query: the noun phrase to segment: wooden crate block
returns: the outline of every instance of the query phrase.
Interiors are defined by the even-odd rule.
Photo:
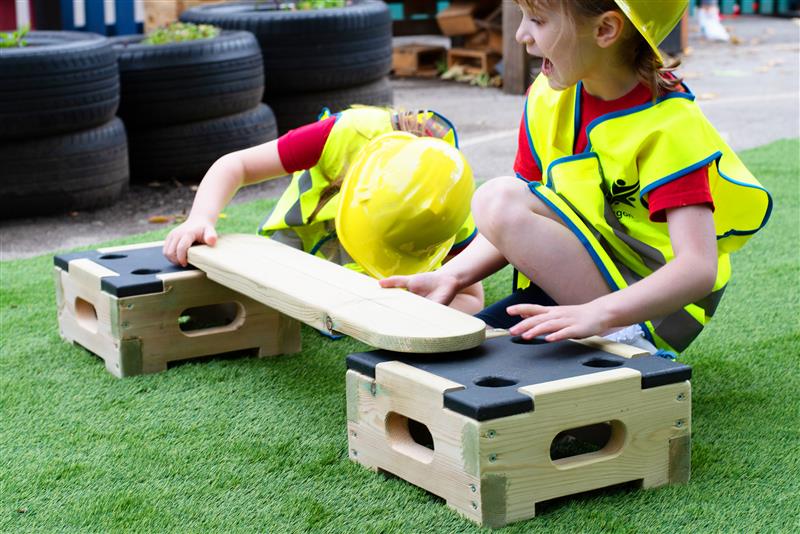
[[[495,66],[501,58],[500,54],[487,50],[481,50],[462,48],[451,48],[448,52],[448,69],[456,65],[461,65],[465,68],[465,72],[471,74],[478,74],[482,73],[495,74]]]
[[[688,481],[690,468],[691,368],[650,354],[629,359],[586,344],[569,341],[547,344],[520,343],[513,337],[489,339],[477,348],[454,355],[415,355],[376,351],[349,355],[346,382],[349,457],[372,470],[389,472],[441,497],[457,512],[483,526],[498,527],[535,516],[536,503],[632,481],[649,488]]]
[[[118,377],[165,371],[169,362],[255,348],[260,357],[298,352],[300,348],[300,323],[256,301],[209,280],[203,272],[193,268],[180,268],[168,262],[161,253],[161,242],[141,245],[116,247],[56,256],[54,271],[60,333],[64,339],[82,346],[102,358],[109,372]]]
[[[478,5],[476,2],[454,2],[436,15],[437,22],[443,35],[448,36],[468,35],[477,31],[478,27],[475,22],[474,16]]]
[[[408,44],[395,47],[393,50],[393,66],[394,74],[398,76],[436,77],[438,73],[437,66],[437,62],[446,60],[446,49],[441,46],[436,46],[416,44]]]

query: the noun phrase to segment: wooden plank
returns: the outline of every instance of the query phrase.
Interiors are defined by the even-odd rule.
[[[316,328],[349,335],[375,347],[404,352],[434,353],[461,350],[477,346],[485,339],[485,324],[481,320],[400,289],[382,289],[374,279],[269,239],[253,235],[233,234],[220,237],[215,247],[199,246],[189,248],[189,262],[207,273],[209,278]]]

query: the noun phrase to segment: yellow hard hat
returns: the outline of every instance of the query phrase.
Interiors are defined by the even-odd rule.
[[[454,243],[455,236],[469,215],[474,184],[471,170],[462,153],[442,139],[418,137],[406,132],[392,132],[377,137],[364,147],[347,172],[341,188],[336,222],[336,229],[340,242],[354,261],[376,279],[398,274],[408,275],[433,270],[441,263]]]
[[[689,4],[689,0],[615,0],[616,3],[655,52],[663,63],[663,58],[659,50],[658,46],[676,26],[681,19]]]

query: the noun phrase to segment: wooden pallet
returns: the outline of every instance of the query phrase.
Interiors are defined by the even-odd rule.
[[[408,44],[395,47],[393,50],[392,59],[393,71],[396,76],[411,76],[418,77],[433,78],[438,75],[437,63],[446,59],[446,49],[441,46],[436,46],[417,44]]]
[[[261,357],[298,352],[300,348],[300,326],[298,322],[253,300],[209,280],[203,272],[196,269],[184,270],[171,265],[161,254],[162,243],[147,243],[140,245],[130,245],[56,256],[54,271],[59,328],[62,337],[89,350],[104,360],[106,368],[113,376],[122,377],[165,371],[170,362],[251,349]],[[133,268],[114,265],[122,261],[133,262]]]
[[[458,65],[463,66],[466,73],[471,74],[478,74],[483,73],[494,74],[496,65],[502,56],[499,54],[490,50],[481,50],[462,48],[451,48],[448,52],[448,68]]]
[[[535,516],[537,503],[632,481],[645,488],[688,482],[690,471],[691,401],[690,368],[650,355],[629,359],[569,341],[542,345],[515,346],[512,337],[488,340],[479,348],[459,354],[460,360],[446,359],[432,360],[380,350],[348,356],[346,383],[349,458],[373,470],[391,473],[444,499],[452,509],[483,526],[498,527]]]
[[[189,248],[189,262],[203,271],[213,280],[317,329],[349,335],[372,346],[403,352],[437,353],[461,350],[477,346],[485,339],[485,323],[479,319],[400,289],[384,289],[372,278],[269,239],[254,235],[233,234],[220,237],[215,247],[197,246]]]

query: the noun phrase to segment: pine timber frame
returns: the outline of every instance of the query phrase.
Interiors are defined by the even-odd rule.
[[[196,270],[156,275],[164,282],[163,292],[126,297],[117,297],[101,290],[101,277],[118,276],[115,272],[88,259],[77,259],[69,262],[69,272],[54,266],[54,274],[60,333],[65,340],[80,345],[103,359],[107,370],[117,378],[164,371],[170,362],[255,348],[259,357],[296,353],[300,350],[300,327],[299,323],[272,309],[209,280],[202,271]],[[228,325],[185,332],[179,326],[180,314],[188,309],[235,302],[239,309],[234,320]],[[156,246],[160,242],[98,249],[105,254]]]
[[[642,390],[640,373],[632,369],[620,368],[518,388],[519,392],[534,398],[535,411],[480,422],[443,407],[443,395],[448,391],[461,389],[463,385],[397,361],[377,364],[374,379],[349,369],[346,378],[349,458],[375,471],[387,471],[440,497],[455,511],[483,526],[497,527],[535,516],[535,503],[631,481],[640,481],[643,489],[688,482],[690,466],[691,388],[689,380]],[[565,430],[611,421],[612,437],[601,450],[558,460],[550,460],[550,446],[556,435]],[[417,442],[402,422],[412,420],[426,426],[433,440],[433,450]]]

